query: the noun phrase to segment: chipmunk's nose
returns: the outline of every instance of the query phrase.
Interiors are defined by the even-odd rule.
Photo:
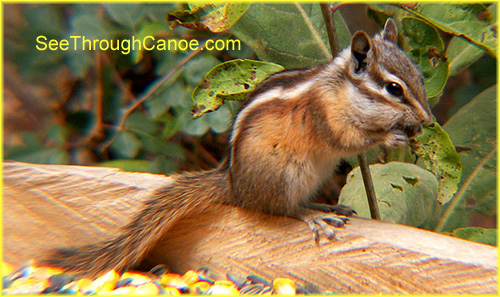
[[[426,113],[424,117],[421,120],[421,124],[423,124],[427,125],[431,123],[432,123],[433,120],[431,115]]]

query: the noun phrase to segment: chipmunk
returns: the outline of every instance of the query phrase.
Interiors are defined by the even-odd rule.
[[[312,210],[331,211],[350,216],[353,211],[346,207],[312,204],[311,200],[318,189],[332,174],[337,163],[341,158],[364,151],[377,145],[398,146],[420,133],[422,124],[429,124],[432,118],[425,94],[423,78],[419,70],[396,44],[398,32],[394,20],[388,19],[383,30],[372,39],[362,30],[352,36],[351,44],[328,64],[304,70],[286,70],[270,76],[249,95],[234,120],[227,157],[216,169],[202,172],[173,175],[173,181],[152,196],[119,235],[104,242],[74,249],[58,250],[46,263],[88,275],[95,275],[113,268],[123,271],[137,264],[180,218],[212,208],[216,204],[228,204],[276,215],[301,219],[307,222],[317,241],[321,228],[330,239],[334,233],[329,226],[343,226],[345,218],[318,214]]]

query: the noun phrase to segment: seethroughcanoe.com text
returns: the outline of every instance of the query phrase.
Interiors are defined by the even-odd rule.
[[[70,36],[69,39],[49,39],[45,36],[41,35],[36,38],[36,48],[41,51],[74,50],[98,50],[105,51],[109,50],[118,51],[126,55],[133,51],[144,49],[150,51],[154,50],[163,51],[185,51],[189,50],[193,51],[197,50],[202,46],[198,40],[194,39],[189,40],[183,39],[157,39],[152,36],[147,36],[141,39],[134,38],[118,40],[96,39],[88,39],[83,36]],[[217,40],[208,39],[204,44],[204,49],[209,51],[216,50],[240,50],[241,46],[241,42],[237,39]]]

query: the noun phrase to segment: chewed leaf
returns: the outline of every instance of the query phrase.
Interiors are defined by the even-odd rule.
[[[402,17],[402,25],[405,37],[408,41],[409,56],[418,64],[423,73],[424,77],[425,87],[427,96],[431,99],[440,96],[448,78],[448,62],[444,55],[444,43],[437,30],[430,25],[414,17]],[[437,100],[431,101],[431,105],[437,103]]]
[[[209,30],[212,32],[216,33],[225,31],[231,28],[243,15],[247,11],[251,4],[245,3],[227,3],[218,5],[213,3],[198,3],[189,5],[190,9],[188,10],[179,10],[172,13],[167,16],[167,20],[168,20],[172,29],[180,25],[188,28],[202,30]]]
[[[462,166],[457,152],[447,133],[441,127],[437,122],[431,124],[423,127],[423,133],[414,141],[411,144],[417,156],[421,158],[426,168],[434,174],[439,181],[438,198],[439,203],[443,204],[449,201],[457,191],[462,172]]]
[[[496,16],[495,12],[496,6],[493,5],[491,9],[484,4],[460,4],[438,3],[427,4],[422,3],[413,5],[398,4],[399,7],[423,19],[444,32],[458,36],[465,39],[479,47],[488,51],[492,56],[496,55],[497,42],[496,31]]]
[[[204,81],[193,91],[192,97],[194,101],[193,113],[194,117],[199,117],[205,113],[216,110],[223,104],[225,100],[243,100],[256,86],[270,75],[284,69],[282,66],[276,64],[258,61],[237,59],[222,63],[213,68],[205,77]]]
[[[376,164],[370,165],[370,171],[373,178],[373,182],[382,221],[398,223],[429,229],[432,229],[437,223],[438,214],[442,211],[442,208],[436,200],[438,189],[438,182],[435,176],[430,172],[414,164],[398,162],[390,162],[386,164]],[[359,217],[371,218],[363,179],[358,166],[349,173],[345,185],[342,189],[339,199],[339,203],[355,209]]]

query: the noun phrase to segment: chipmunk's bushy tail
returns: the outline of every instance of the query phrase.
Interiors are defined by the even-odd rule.
[[[143,207],[135,216],[129,224],[124,227],[121,234],[105,242],[69,249],[56,250],[48,259],[42,260],[40,264],[60,267],[78,275],[95,276],[114,268],[121,272],[139,263],[155,245],[164,234],[181,218],[189,214],[203,211],[211,207],[216,203],[224,203],[230,190],[225,170],[215,169],[210,171],[195,173],[191,173],[175,176],[173,182],[160,190],[147,201]]]

